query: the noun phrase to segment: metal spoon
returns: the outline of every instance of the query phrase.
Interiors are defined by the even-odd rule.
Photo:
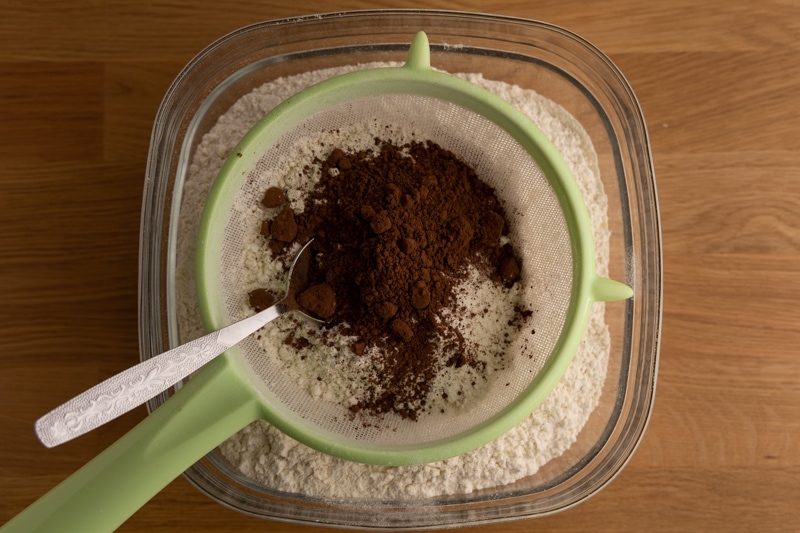
[[[323,322],[317,318],[302,311],[294,298],[307,284],[307,276],[311,258],[311,240],[299,252],[290,269],[289,281],[286,297],[270,307],[250,317],[170,350],[140,363],[104,381],[72,399],[40,418],[35,424],[35,430],[38,437],[45,446],[54,447],[90,431],[133,409],[179,382],[213,359],[278,317],[290,311],[297,311],[310,320]]]

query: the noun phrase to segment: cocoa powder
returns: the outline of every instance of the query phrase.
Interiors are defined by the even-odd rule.
[[[261,201],[262,205],[268,208],[279,207],[283,205],[286,201],[286,194],[284,190],[278,187],[269,187],[265,193]]]
[[[347,153],[336,148],[322,164],[320,180],[305,202],[305,211],[295,214],[285,206],[274,219],[264,222],[265,236],[272,239],[270,250],[282,254],[283,244],[296,239],[302,244],[314,237],[312,246],[317,255],[309,276],[312,285],[325,287],[326,301],[321,304],[317,295],[307,297],[325,310],[328,326],[342,325],[344,332],[357,338],[352,351],[357,355],[373,347],[382,351],[382,370],[374,376],[370,395],[352,408],[378,414],[391,411],[413,419],[425,408],[429,384],[441,365],[477,365],[460,333],[447,325],[439,314],[454,302],[454,286],[466,276],[469,267],[474,267],[497,283],[512,285],[520,275],[520,264],[510,244],[501,245],[501,236],[507,233],[504,212],[492,188],[480,180],[471,168],[433,142],[415,142],[402,147],[377,139],[375,152]],[[447,361],[439,361],[437,342],[450,346]]]

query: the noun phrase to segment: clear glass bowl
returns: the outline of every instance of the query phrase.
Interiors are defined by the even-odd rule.
[[[567,109],[589,133],[598,156],[602,179],[609,201],[608,216],[612,233],[609,277],[626,281],[634,290],[634,299],[606,306],[612,346],[608,372],[599,404],[574,443],[565,453],[543,466],[536,474],[509,485],[462,495],[403,501],[317,499],[303,494],[277,492],[252,483],[232,469],[217,451],[213,451],[184,474],[198,489],[223,505],[254,516],[302,523],[381,529],[453,527],[541,516],[558,512],[584,501],[609,483],[628,461],[642,437],[652,409],[657,371],[662,301],[661,237],[653,168],[645,122],[635,96],[623,75],[603,53],[580,37],[564,29],[541,22],[501,16],[430,10],[374,10],[334,13],[259,23],[237,30],[207,47],[183,69],[165,96],[153,127],[143,203],[140,264],[140,343],[142,360],[153,356],[178,343],[174,278],[180,202],[189,163],[200,140],[231,105],[252,89],[276,78],[324,68],[376,61],[403,61],[412,34],[425,29],[431,42],[434,66],[452,72],[480,72],[487,78],[531,88]],[[149,402],[151,412],[168,398],[166,393]]]

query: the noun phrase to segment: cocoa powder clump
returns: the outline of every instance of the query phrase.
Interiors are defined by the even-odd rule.
[[[289,206],[285,206],[271,222],[268,226],[268,230],[273,237],[277,240],[284,243],[292,242],[296,238],[298,231],[298,226],[295,220],[295,216],[293,211]],[[265,230],[262,225],[262,232]]]
[[[446,339],[457,356],[450,356],[449,365],[474,364],[459,332],[450,331],[440,313],[455,302],[454,287],[466,276],[471,265],[489,278],[509,286],[519,278],[520,264],[511,245],[500,246],[501,236],[507,233],[506,215],[492,188],[477,177],[473,169],[433,142],[414,142],[401,147],[376,138],[376,150],[372,156],[335,149],[321,162],[320,180],[308,196],[303,213],[286,214],[287,206],[267,226],[272,238],[287,243],[299,235],[301,244],[312,237],[316,259],[309,274],[312,285],[324,285],[331,298],[325,309],[328,326],[342,325],[344,333],[358,338],[353,350],[359,355],[370,349],[380,350],[383,370],[373,378],[372,393],[352,408],[356,411],[363,410],[376,414],[392,411],[414,420],[424,408],[432,379],[439,367],[437,342]]]
[[[273,305],[275,301],[273,294],[266,289],[258,288],[248,293],[248,297],[249,305],[257,312],[263,311]]]
[[[520,269],[519,265],[514,257],[509,255],[510,256],[504,256],[500,261],[500,274],[503,279],[507,281],[514,281],[520,276]]]
[[[284,190],[278,187],[269,187],[263,197],[261,202],[264,207],[270,208],[274,208],[279,207],[285,203],[287,199],[286,194]]]
[[[335,313],[335,293],[328,283],[323,282],[309,287],[296,297],[298,303],[303,309],[308,311],[320,318],[325,319],[329,318]]]

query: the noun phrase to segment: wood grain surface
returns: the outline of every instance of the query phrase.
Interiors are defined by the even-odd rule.
[[[642,105],[651,135],[661,209],[665,268],[665,300],[660,367],[654,415],[642,443],[625,470],[603,491],[575,508],[550,517],[471,529],[477,532],[800,531],[800,87],[800,3],[788,0],[643,2],[638,0],[570,1],[385,1],[379,4],[361,0],[291,2],[91,0],[46,1],[0,0],[0,393],[0,523],[4,523],[119,437],[147,414],[143,407],[80,439],[53,450],[43,449],[32,432],[33,421],[59,403],[136,362],[139,213],[150,131],[160,100],[177,73],[198,51],[221,35],[252,22],[317,12],[382,7],[438,8],[489,12],[548,21],[578,32],[608,54],[626,75]],[[318,528],[259,521],[220,507],[179,477],[120,528],[120,532],[235,531],[312,532]]]

